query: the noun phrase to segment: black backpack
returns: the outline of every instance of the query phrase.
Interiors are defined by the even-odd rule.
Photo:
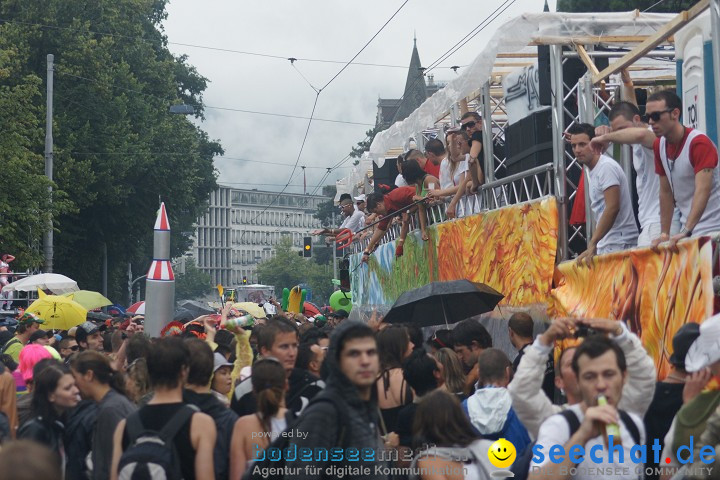
[[[129,447],[122,453],[118,468],[118,480],[179,480],[183,478],[180,466],[180,459],[175,447],[173,440],[179,431],[199,409],[193,405],[185,405],[176,412],[159,432],[147,429],[143,426],[138,410],[127,418],[126,427],[130,443]]]
[[[280,480],[284,479],[283,470],[286,461],[283,454],[280,460],[276,461],[271,460],[269,455],[265,455],[264,460],[256,461],[247,469],[242,477],[242,480]],[[331,395],[326,394],[324,395],[315,397],[310,403],[307,408],[316,403],[325,402],[331,403],[336,411],[337,423],[340,427],[340,431],[337,440],[333,446],[344,447],[344,442],[350,435],[349,415],[343,405],[343,401]],[[282,452],[289,447],[290,442],[290,438],[280,435],[265,450],[272,448],[277,448]],[[285,431],[294,429],[298,425],[300,417],[291,424],[288,425]],[[279,473],[267,475],[267,472],[274,472]],[[256,474],[252,473],[259,467]],[[265,471],[265,475],[261,474]]]
[[[527,479],[532,459],[534,455],[532,450],[537,442],[533,442],[524,449],[517,457],[510,470],[514,475],[514,480],[525,480]],[[640,433],[635,423],[627,412],[623,410],[618,410],[619,415],[622,422],[631,435],[636,445],[640,445]],[[580,422],[576,414],[570,408],[559,412],[559,415],[563,416],[569,425],[570,437],[575,434],[580,427]]]

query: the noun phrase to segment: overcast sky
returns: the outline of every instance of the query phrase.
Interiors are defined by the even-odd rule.
[[[349,61],[402,4],[403,0],[368,0],[361,2],[334,0],[276,0],[272,2],[252,2],[233,0],[171,0],[168,6],[169,17],[164,23],[172,53],[188,55],[188,62],[210,81],[203,100],[209,106],[309,117],[316,95],[308,83],[320,89],[343,67],[343,63],[324,63],[299,60],[292,66],[286,58]],[[422,64],[427,67],[508,0],[482,0],[443,3],[426,0],[410,0],[355,61],[398,66],[403,68],[351,65],[319,95],[314,118],[357,122],[361,125],[313,121],[299,163],[307,166],[308,193],[313,190],[325,173],[325,169],[338,163],[375,123],[378,98],[400,98],[403,92],[415,34]],[[201,127],[224,146],[226,156],[239,160],[217,158],[215,164],[220,173],[218,182],[243,188],[278,191],[287,183],[308,125],[308,120],[261,115],[207,108]],[[515,0],[513,4],[486,28],[432,72],[437,81],[450,80],[456,75],[448,66],[466,65],[479,53],[490,36],[507,20],[524,12],[541,12],[545,0]],[[176,43],[242,51],[283,57],[278,59],[180,45]],[[302,192],[302,173],[299,167],[287,192]],[[348,174],[350,168],[340,168],[332,173],[323,184],[330,184]],[[549,0],[551,12],[555,10],[555,0]]]

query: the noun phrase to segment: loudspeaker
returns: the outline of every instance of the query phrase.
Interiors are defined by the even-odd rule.
[[[551,109],[545,109],[534,113],[506,127],[505,136],[505,147],[507,154],[507,175],[513,175],[544,164],[552,163],[553,159],[552,117]]]
[[[541,105],[548,106],[552,105],[551,84],[550,49],[549,45],[540,45],[537,47],[538,51],[538,64],[539,86],[538,98]]]
[[[387,157],[382,167],[378,167],[376,163],[373,162],[373,178],[376,189],[379,184],[384,184],[394,188],[396,178],[398,174],[397,165],[397,157]]]
[[[538,48],[539,100],[540,105],[550,106],[552,102],[551,87],[551,78],[550,47],[546,45],[539,45]],[[567,58],[563,64],[563,80],[566,85],[571,86],[575,85],[582,76],[586,73],[587,69],[582,61],[578,58]],[[595,57],[593,61],[600,72],[609,65],[609,59],[606,57]],[[595,50],[608,50],[599,47]],[[565,46],[562,51],[569,50]]]

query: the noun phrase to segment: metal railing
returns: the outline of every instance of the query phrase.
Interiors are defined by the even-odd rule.
[[[514,205],[554,195],[553,164],[546,164],[482,185],[475,194],[462,196],[455,212],[462,212],[457,217],[462,217],[485,211],[496,210],[505,206]],[[448,220],[446,212],[447,202],[427,206],[428,225],[436,224]],[[399,221],[393,221],[378,244],[379,245],[393,241],[400,235],[401,225]],[[369,234],[365,237],[355,241],[346,249],[346,253],[356,254],[361,252],[368,246],[370,238]],[[417,211],[410,216],[410,232],[419,229],[419,219]],[[398,218],[399,212],[394,212],[393,217]],[[400,210],[413,208],[410,206]]]

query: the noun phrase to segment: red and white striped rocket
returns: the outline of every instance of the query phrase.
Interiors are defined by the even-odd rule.
[[[165,205],[161,202],[154,228],[154,239],[153,260],[147,274],[146,283],[146,298],[145,331],[152,337],[159,337],[163,327],[173,319],[175,294],[175,279],[170,259],[170,227]]]

